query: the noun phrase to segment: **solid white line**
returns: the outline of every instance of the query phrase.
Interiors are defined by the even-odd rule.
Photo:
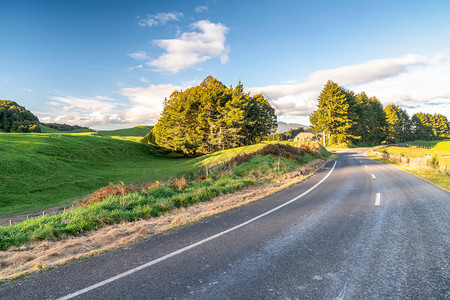
[[[375,175],[373,174],[371,174],[374,179],[376,179]]]
[[[80,290],[57,299],[57,300],[61,300],[70,299],[95,289],[132,274],[143,269],[156,264],[177,255],[194,248],[228,233],[236,230],[253,222],[278,210],[296,201],[309,193],[326,180],[330,176],[334,169],[336,165],[337,161],[336,160],[332,168],[325,177],[309,189],[298,196],[281,205],[236,226],[226,230],[202,240],[161,257],[120,274]]]
[[[376,193],[376,195],[375,206],[379,206],[380,204],[380,200],[381,196],[380,193]]]

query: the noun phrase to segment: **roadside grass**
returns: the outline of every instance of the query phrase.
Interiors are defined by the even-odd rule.
[[[396,167],[413,174],[430,182],[447,190],[450,190],[450,174],[443,174],[435,170],[417,167],[409,166],[402,163],[381,158],[368,151],[367,154],[371,159]]]
[[[123,221],[135,221],[147,217],[156,217],[165,212],[202,201],[207,201],[217,196],[234,192],[250,185],[263,183],[279,174],[282,174],[299,167],[316,158],[326,158],[330,154],[319,147],[317,152],[313,154],[301,150],[294,159],[285,158],[272,155],[254,156],[240,164],[222,165],[221,173],[210,177],[201,176],[191,180],[181,179],[172,179],[163,183],[151,184],[146,188],[133,191],[119,196],[108,196],[100,201],[89,202],[61,213],[29,220],[10,226],[0,226],[0,250],[4,250],[12,246],[18,246],[33,241],[57,239],[100,228],[106,225],[119,223]]]

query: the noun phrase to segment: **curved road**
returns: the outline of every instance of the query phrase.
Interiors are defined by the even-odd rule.
[[[16,281],[0,285],[0,299],[248,299],[413,299],[450,299],[450,193],[401,170],[370,160],[359,149],[341,153],[338,159],[330,163],[313,177],[288,189],[241,208],[233,210],[199,223],[90,259]]]

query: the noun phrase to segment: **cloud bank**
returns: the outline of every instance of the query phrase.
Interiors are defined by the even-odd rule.
[[[39,119],[43,122],[52,122],[81,125],[90,127],[96,129],[107,129],[113,127],[119,128],[155,124],[159,118],[162,111],[164,98],[169,97],[174,90],[181,90],[187,87],[168,84],[155,85],[151,84],[146,87],[140,87],[124,88],[117,92],[129,99],[129,104],[125,104],[119,100],[101,96],[89,97],[54,96],[49,103],[51,107],[51,113],[39,113]]]
[[[312,73],[302,82],[289,81],[293,83],[250,88],[246,90],[253,94],[262,93],[269,99],[281,121],[308,123],[308,115],[316,109],[317,99],[324,85],[329,79],[358,93],[364,91],[370,96],[375,96],[385,105],[395,103],[406,109],[410,115],[418,111],[443,114],[450,118],[450,63],[444,54],[438,54],[433,57],[428,57],[411,54],[398,58],[379,59],[333,69],[317,71]],[[51,98],[52,114],[39,118],[44,122],[55,122],[82,125],[100,129],[111,127],[127,127],[154,124],[159,119],[165,97],[169,97],[174,90],[183,90],[200,82],[195,80],[183,82],[183,85],[163,84],[149,84],[145,78],[141,78],[141,82],[145,83],[146,87],[132,87],[120,89],[117,93],[128,100],[127,104],[119,100],[101,96],[87,97],[55,96]]]
[[[450,113],[450,65],[446,59],[446,55],[441,53],[430,58],[423,56],[411,54],[398,58],[392,58],[372,60],[358,64],[326,70],[322,70],[312,73],[301,83],[273,85],[246,89],[252,93],[262,93],[269,99],[276,110],[277,115],[283,119],[290,121],[300,117],[305,117],[315,110],[317,98],[326,82],[331,80],[358,93],[364,91],[371,96],[375,96],[385,105],[392,103],[398,104],[406,108],[410,108],[411,113],[427,110],[427,105],[431,105],[437,101],[443,105],[443,109]]]

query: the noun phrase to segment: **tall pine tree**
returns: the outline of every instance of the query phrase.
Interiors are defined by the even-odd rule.
[[[351,138],[351,128],[352,124],[350,106],[348,96],[343,88],[339,87],[338,84],[332,81],[328,81],[325,85],[321,93],[318,98],[317,110],[310,115],[311,130],[317,133],[324,132],[330,135],[331,143],[342,143],[349,142]]]

